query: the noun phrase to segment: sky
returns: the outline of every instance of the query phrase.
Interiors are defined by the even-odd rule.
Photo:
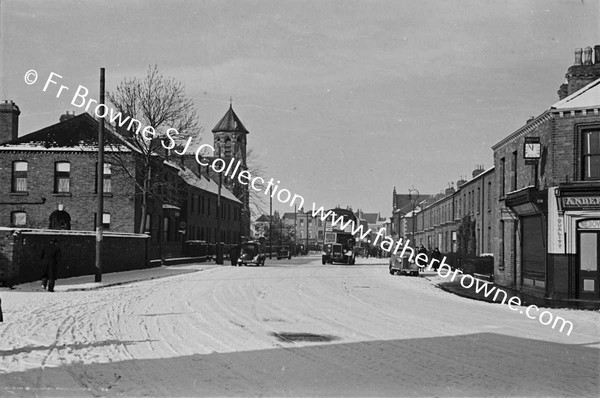
[[[557,91],[574,59],[574,49],[600,44],[600,2],[587,0],[499,1],[434,0],[294,1],[155,1],[0,0],[0,100],[13,100],[20,109],[20,136],[54,124],[65,111],[83,112],[71,104],[72,95],[55,96],[56,90],[43,92],[43,84],[52,71],[62,76],[61,83],[75,90],[80,84],[90,90],[90,97],[98,98],[99,68],[106,67],[106,89],[111,91],[126,77],[143,77],[150,65],[157,65],[164,75],[182,81],[199,114],[203,143],[212,143],[212,129],[228,109],[231,97],[235,111],[249,131],[248,142],[268,178],[281,181],[279,186],[306,198],[306,207],[340,205],[391,216],[393,189],[406,194],[411,187],[422,193],[438,193],[478,166],[493,167],[493,145],[522,126],[530,116],[537,116],[558,100]],[[24,74],[34,68],[40,77],[34,85],[25,84]],[[274,209],[293,211],[289,206],[274,202]]]

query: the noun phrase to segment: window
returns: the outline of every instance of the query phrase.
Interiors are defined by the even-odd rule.
[[[505,158],[501,158],[500,161],[500,180],[501,178],[500,185],[500,198],[504,197],[506,192],[505,188]]]
[[[110,213],[103,213],[102,221],[102,225],[104,229],[110,229],[111,216]]]
[[[152,216],[151,214],[147,214],[146,216],[145,231],[147,233],[151,233],[152,230],[151,225],[152,220]]]
[[[517,189],[517,175],[518,177],[517,168],[517,150],[512,153],[513,160],[512,158],[512,171],[513,175],[512,184],[512,189],[513,191]]]
[[[487,203],[488,211],[492,210],[491,209],[491,188],[492,190],[491,182],[488,182],[487,199]]]
[[[232,145],[231,140],[228,136],[225,140],[224,157],[226,158],[230,158],[232,155]]]
[[[163,241],[165,241],[165,242],[169,240],[169,218],[167,217],[163,217]]]
[[[103,229],[110,229],[110,222],[111,218],[110,213],[103,213],[102,221],[102,225]],[[94,227],[96,226],[97,222],[97,213],[94,213]],[[145,228],[148,229],[148,227]]]
[[[24,211],[16,211],[11,213],[11,225],[14,226],[25,226],[27,221],[26,214]]]
[[[55,193],[66,193],[70,192],[70,162],[56,162],[55,165],[55,174],[54,189]]]
[[[584,131],[582,139],[582,153],[583,175],[584,180],[600,179],[600,130],[593,131]]]
[[[478,186],[477,191],[477,212],[480,213],[481,209],[481,200],[480,189]]]
[[[27,177],[28,163],[25,161],[13,161],[12,180],[12,192],[27,192]]]
[[[108,163],[104,163],[103,166],[103,193],[111,193],[112,191],[111,177],[112,173],[112,165]]]
[[[498,263],[499,269],[504,269],[505,247],[505,222],[501,220],[500,222],[499,229],[499,261]]]

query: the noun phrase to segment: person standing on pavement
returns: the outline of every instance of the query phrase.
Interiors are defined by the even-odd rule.
[[[419,254],[424,253],[426,255],[428,255],[428,252],[426,248],[421,244],[418,251]]]
[[[442,259],[442,255],[438,247],[435,247],[435,248],[432,253],[432,259],[438,260],[438,261],[434,263],[433,269],[437,271],[438,268]]]
[[[61,250],[56,243],[56,239],[52,238],[49,244],[45,246],[42,250],[40,258],[45,269],[42,281],[42,287],[50,292],[54,291],[55,282],[57,278],[58,265],[61,255]]]

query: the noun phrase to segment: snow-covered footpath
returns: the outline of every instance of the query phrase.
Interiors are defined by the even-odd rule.
[[[505,306],[469,300],[442,291],[428,278],[390,276],[384,260],[362,259],[357,266],[321,265],[316,257],[287,260],[267,260],[267,267],[235,267],[206,264],[161,268],[125,274],[104,275],[103,287],[92,284],[93,277],[58,281],[55,294],[43,291],[35,284],[24,285],[15,290],[0,290],[5,322],[0,324],[0,396],[205,395],[213,396],[284,395],[490,396],[597,396],[600,392],[600,312],[553,309],[553,313],[573,321],[574,330],[570,337],[507,310]]]

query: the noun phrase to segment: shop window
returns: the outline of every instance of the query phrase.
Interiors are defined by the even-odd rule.
[[[28,163],[25,161],[13,161],[12,176],[12,192],[27,192],[27,181]]]
[[[26,212],[22,211],[16,211],[11,213],[11,225],[14,226],[25,226],[27,222]]]
[[[584,131],[582,139],[582,154],[583,176],[583,180],[595,180],[600,179],[600,130],[595,130],[593,131]]]
[[[66,193],[70,192],[70,162],[55,162],[54,189],[54,193]]]

